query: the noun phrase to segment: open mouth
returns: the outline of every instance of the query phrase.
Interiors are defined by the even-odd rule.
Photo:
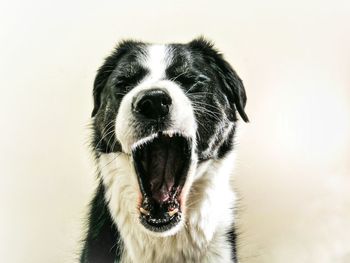
[[[181,193],[187,177],[191,159],[191,140],[181,135],[175,134],[171,136],[160,131],[153,139],[135,148],[132,153],[136,172],[138,177],[139,184],[142,195],[142,199],[140,207],[140,220],[144,227],[155,232],[163,232],[170,229],[179,223],[181,219]]]

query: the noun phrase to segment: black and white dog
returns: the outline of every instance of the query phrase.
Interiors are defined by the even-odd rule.
[[[233,155],[234,139],[237,121],[237,111],[245,122],[249,121],[244,109],[246,102],[246,94],[241,80],[233,69],[213,47],[208,41],[200,38],[185,44],[156,45],[133,41],[125,41],[120,43],[98,71],[94,84],[93,135],[92,144],[98,168],[98,176],[100,183],[92,202],[89,218],[89,227],[81,258],[83,263],[142,262],[148,263],[169,262],[199,262],[203,263],[236,262],[233,206],[236,204],[231,182],[234,162]]]

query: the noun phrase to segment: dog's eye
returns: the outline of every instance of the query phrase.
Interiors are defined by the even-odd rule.
[[[197,82],[200,82],[204,84],[209,82],[210,80],[210,78],[209,77],[202,74],[200,74],[197,78]]]
[[[182,85],[186,87],[188,87],[194,85],[196,81],[196,77],[193,75],[179,75],[175,80],[175,82],[177,82]]]
[[[133,84],[128,82],[127,80],[123,79],[118,79],[114,84],[114,90],[117,96],[122,96],[129,92],[134,86]]]
[[[123,90],[121,91],[127,92],[137,85],[142,78],[147,74],[147,70],[142,68],[136,68],[138,69],[133,68],[133,71],[128,71],[124,72],[117,77],[114,83],[114,86],[119,90]]]
[[[187,91],[185,92],[188,93],[202,93],[206,92],[207,88],[207,84],[211,81],[210,80],[207,76],[203,75],[200,75],[195,78],[193,85],[189,86]]]
[[[116,81],[114,85],[116,89],[120,90],[124,90],[125,88],[128,84],[125,80],[118,79],[120,80]]]

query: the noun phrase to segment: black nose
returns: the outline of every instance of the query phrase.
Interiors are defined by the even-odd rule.
[[[164,91],[160,89],[150,89],[152,90],[147,90],[139,92],[134,99],[133,106],[135,114],[139,114],[146,118],[151,119],[159,119],[164,117],[168,115],[169,111],[169,107],[172,102],[171,97]]]

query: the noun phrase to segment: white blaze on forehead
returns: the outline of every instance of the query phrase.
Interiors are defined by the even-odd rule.
[[[167,67],[168,67],[170,59],[170,53],[168,47],[165,45],[150,45],[147,49],[147,54],[142,64],[145,67],[150,71],[149,78],[156,80],[163,79],[165,76],[165,72]]]
[[[171,63],[173,57],[170,46],[165,45],[149,45],[145,51],[145,55],[140,58],[140,62],[149,72],[147,76],[143,79],[123,97],[117,115],[115,128],[116,136],[121,145],[124,152],[130,154],[132,149],[132,145],[139,142],[150,140],[156,134],[144,134],[143,137],[139,137],[136,124],[138,121],[133,114],[132,109],[132,105],[133,99],[137,96],[139,92],[149,89],[160,88],[168,93],[172,100],[171,110],[169,116],[171,124],[167,127],[167,131],[175,132],[183,135],[192,138],[194,143],[197,127],[191,102],[178,84],[170,80],[166,80],[166,70]]]

